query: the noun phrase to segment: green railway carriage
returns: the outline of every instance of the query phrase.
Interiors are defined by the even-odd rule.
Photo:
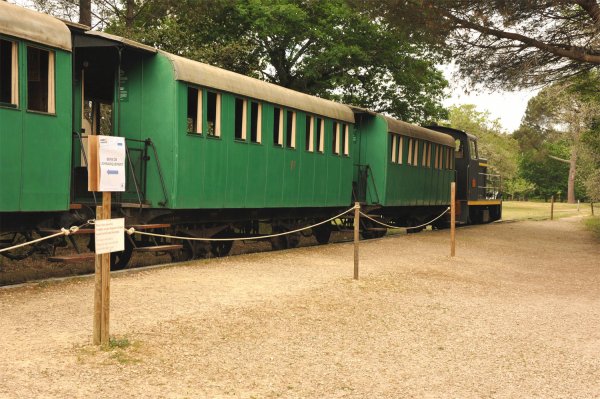
[[[81,68],[81,75],[95,83],[86,85],[85,102],[110,102],[110,98],[102,98],[95,94],[112,85],[117,85],[107,94],[120,93],[114,104],[113,130],[104,133],[121,135],[129,139],[128,147],[150,139],[155,147],[159,163],[155,159],[145,165],[146,179],[137,171],[137,180],[147,188],[141,195],[144,204],[153,208],[186,209],[220,209],[334,207],[347,206],[351,197],[352,163],[351,154],[354,114],[348,107],[160,51],[155,53],[111,35],[85,31],[83,39],[76,39],[82,56],[76,56],[76,69]],[[104,63],[112,64],[121,77],[120,82],[115,82]],[[127,201],[135,201],[134,188],[130,178],[129,193],[124,194]],[[111,48],[122,48],[120,67],[116,49]],[[76,84],[75,96],[80,89]],[[99,63],[100,69],[92,68]],[[105,50],[98,49],[103,44]]]
[[[357,135],[360,141],[356,157],[358,166],[355,178],[358,198],[370,206],[383,209],[377,212],[388,216],[399,225],[414,225],[425,221],[441,213],[450,204],[450,184],[454,179],[454,141],[451,136],[413,125],[363,109],[355,108],[357,123]]]
[[[44,212],[69,210],[70,189],[69,182],[72,110],[71,105],[71,33],[63,23],[51,17],[2,2],[0,13],[0,212]],[[26,225],[27,216],[20,222]]]

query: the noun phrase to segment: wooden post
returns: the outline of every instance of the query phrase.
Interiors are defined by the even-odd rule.
[[[554,208],[554,195],[552,195],[551,200],[551,212],[550,219],[553,220]]]
[[[102,282],[101,265],[102,255],[95,255],[95,279],[94,302],[93,336],[93,345],[101,345],[101,325],[102,303]],[[96,206],[96,219],[102,219],[102,206]]]
[[[108,345],[109,341],[110,301],[110,253],[104,253],[106,254],[96,255],[95,270],[95,287],[94,310],[94,321],[93,342],[97,345]],[[102,206],[97,207],[97,215],[96,219],[111,219],[111,192],[103,192],[102,199]]]
[[[591,206],[591,215],[594,216],[594,203],[592,202],[590,202]]]
[[[359,275],[359,235],[360,213],[360,206],[359,202],[355,202],[354,223],[354,279],[358,281]]]
[[[577,212],[580,212],[580,200],[577,200]]]
[[[455,182],[451,182],[451,226],[450,230],[451,248],[451,257],[455,257],[455,235],[456,215],[456,203],[455,199],[456,195],[456,189]]]

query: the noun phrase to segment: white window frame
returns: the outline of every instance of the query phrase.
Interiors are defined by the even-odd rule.
[[[320,118],[320,134],[318,146],[318,152],[323,153],[324,153],[325,133],[325,120],[322,118]]]
[[[403,136],[399,135],[398,136],[399,140],[397,162],[398,164],[402,164],[403,162]]]
[[[277,141],[276,145],[279,146],[283,147],[284,143],[283,130],[283,125],[284,127],[283,120],[284,116],[283,108],[279,107],[273,107],[273,111],[274,109],[273,124],[275,124],[275,119],[276,109],[278,108],[279,110],[279,122],[277,128]]]
[[[55,51],[46,49],[34,46],[26,46],[27,53],[30,49],[35,49],[39,51],[43,51],[48,53],[48,84],[47,88],[48,92],[48,96],[47,111],[42,111],[29,109],[29,98],[27,104],[27,110],[33,112],[43,113],[50,114],[56,114],[55,83]],[[26,74],[29,70],[29,64],[27,64],[27,69]],[[29,81],[26,82],[29,84]],[[29,87],[26,88],[29,90]]]
[[[392,138],[391,143],[391,161],[392,163],[396,163],[397,155],[397,135],[395,134],[391,134]]]
[[[315,125],[314,116],[309,116],[309,145],[308,152],[314,152],[314,129]]]
[[[344,148],[343,155],[345,156],[349,156],[349,128],[348,124],[344,124]]]
[[[15,41],[6,39],[4,38],[0,38],[3,42],[10,43],[11,49],[11,62],[10,66],[11,80],[11,86],[9,104],[14,105],[17,109],[19,106],[19,62],[18,64],[19,58],[18,50],[19,48],[19,43]]]
[[[335,127],[333,130],[333,134],[336,140],[334,148],[333,147],[334,154],[339,155],[340,151],[340,125],[342,125],[338,122],[334,121],[333,123]]]

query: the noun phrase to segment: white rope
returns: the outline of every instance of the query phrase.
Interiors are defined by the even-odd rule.
[[[321,222],[298,229],[275,234],[257,236],[237,238],[209,238],[187,237],[153,233],[143,232],[135,230],[133,227],[124,230],[130,235],[135,234],[142,235],[182,240],[217,242],[220,241],[235,241],[256,240],[276,237],[288,235],[313,228],[320,225],[327,223],[344,215],[355,209],[355,207],[353,207],[339,214]]]
[[[388,225],[388,224],[381,222],[373,218],[366,214],[364,214],[361,210],[360,214],[370,220],[381,225],[391,229],[414,229],[423,227],[428,225],[432,223],[440,218],[450,210],[450,206],[447,209],[438,216],[430,221],[421,225],[417,226],[412,226],[404,227]]]
[[[0,249],[0,253],[10,251],[25,246],[34,244],[39,242],[57,237],[62,235],[67,236],[76,233],[79,229],[87,224],[87,223],[80,226],[72,226],[68,229],[64,228],[61,228],[60,231],[54,234],[36,239],[28,242],[23,243],[6,248]]]

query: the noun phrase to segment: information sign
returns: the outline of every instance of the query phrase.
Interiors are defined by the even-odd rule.
[[[124,218],[118,218],[114,219],[104,219],[95,221],[95,254],[101,254],[123,251],[124,249]]]

